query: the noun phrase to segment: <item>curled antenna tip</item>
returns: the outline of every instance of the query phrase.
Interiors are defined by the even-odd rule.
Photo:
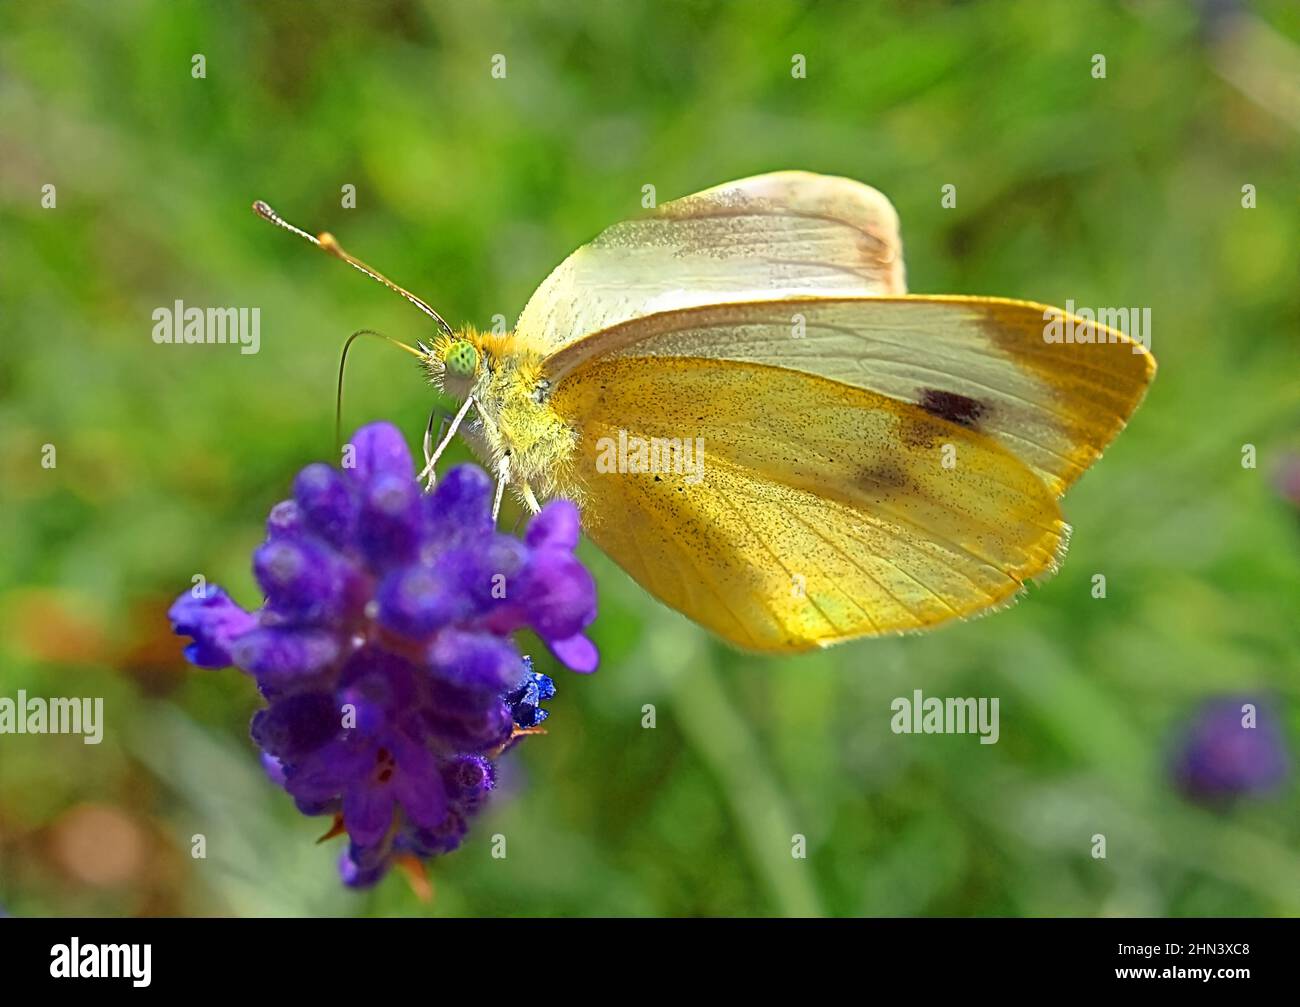
[[[421,299],[346,252],[332,234],[325,232],[315,235],[301,229],[282,218],[264,201],[259,199],[252,203],[252,208],[256,214],[271,223],[289,231],[335,257],[342,260],[401,296],[435,321],[447,336],[454,336],[452,328],[431,306]],[[410,352],[420,355],[414,348],[402,346]]]

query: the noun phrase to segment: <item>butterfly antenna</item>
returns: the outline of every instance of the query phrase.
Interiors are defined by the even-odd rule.
[[[400,295],[432,319],[450,338],[455,336],[450,325],[425,301],[392,281],[365,263],[346,252],[331,233],[325,232],[313,235],[289,223],[264,201],[258,200],[252,204],[253,211],[262,218],[300,237],[346,263]]]
[[[341,445],[341,419],[345,368],[349,350],[356,339],[362,336],[369,336],[381,339],[402,350],[415,356],[423,362],[427,359],[426,354],[397,340],[376,331],[364,329],[352,333],[345,342],[341,354],[337,381],[335,427],[335,446],[337,450]]]

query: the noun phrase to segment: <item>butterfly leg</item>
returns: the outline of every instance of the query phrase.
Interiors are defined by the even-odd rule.
[[[426,484],[426,491],[431,491],[434,485],[434,476],[431,468],[433,437],[433,422],[435,416],[441,416],[438,432],[436,440],[441,441],[450,417],[436,407],[431,411],[424,435],[422,446],[425,463],[425,468],[429,473]]]
[[[510,453],[506,452],[497,464],[498,478],[492,512],[492,517],[494,524],[497,519],[505,488],[509,484],[511,467]]]
[[[526,511],[521,511],[512,529],[511,535],[517,535],[521,526],[524,522],[526,516],[537,514],[541,508],[534,492],[527,481],[520,481],[518,490],[526,506]]]
[[[474,402],[473,397],[467,397],[453,418],[448,429],[435,450],[427,458],[424,468],[417,476],[417,480],[427,479],[427,487],[431,489],[436,481],[435,466],[439,458],[454,437],[460,425]]]
[[[528,482],[525,481],[520,484],[520,491],[526,505],[532,514],[537,514],[541,508],[533,490]]]

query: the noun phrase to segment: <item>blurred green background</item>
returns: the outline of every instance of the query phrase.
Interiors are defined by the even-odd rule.
[[[1295,773],[1281,792],[1215,810],[1190,805],[1171,789],[1164,769],[1180,725],[1203,697],[1229,691],[1272,697],[1295,747],[1300,731],[1300,519],[1274,480],[1299,443],[1300,379],[1300,10],[1294,2],[734,3],[266,2],[82,2],[0,6],[0,695],[105,696],[107,731],[99,747],[75,737],[0,737],[0,908],[11,914],[1068,914],[1300,914],[1300,810]],[[549,733],[508,756],[509,784],[457,853],[433,864],[434,902],[420,903],[398,874],[362,895],[341,888],[333,868],[338,849],[261,774],[246,725],[259,700],[247,676],[187,668],[163,613],[199,571],[250,606],[258,600],[248,566],[265,514],[304,463],[333,456],[333,381],[342,338],[364,326],[413,342],[431,328],[401,300],[254,218],[248,204],[260,196],[308,230],[326,230],[459,323],[511,319],[552,266],[605,225],[640,212],[642,185],[655,184],[661,201],[748,174],[787,167],[849,175],[880,187],[900,209],[911,289],[1151,308],[1159,376],[1130,428],[1064,501],[1075,535],[1064,571],[1005,613],[922,636],[864,642],[797,659],[763,659],[730,651],[652,601],[596,549],[583,546],[600,585],[602,669],[589,679],[559,671]],[[345,426],[388,417],[417,441],[433,397],[405,356],[363,342],[350,369]],[[153,344],[151,312],[174,302],[261,307],[261,353]],[[932,696],[1000,696],[1002,740],[891,734],[890,701],[917,688]],[[491,859],[492,834],[508,836],[508,858]],[[1108,598],[1091,598],[1093,574],[1107,575]],[[190,857],[193,834],[207,836],[207,859]],[[957,186],[957,207],[940,208],[942,185]],[[42,445],[56,445],[57,469],[40,466]],[[1107,859],[1090,856],[1095,833],[1107,836]],[[1257,446],[1258,468],[1242,467],[1243,444]],[[1106,55],[1106,79],[1091,76],[1093,53]],[[44,184],[56,185],[57,208],[41,208]],[[790,75],[795,53],[807,57],[807,79]],[[489,74],[495,53],[507,57],[505,80]],[[807,859],[791,857],[793,835],[806,836]],[[206,78],[191,77],[193,54],[206,56]]]

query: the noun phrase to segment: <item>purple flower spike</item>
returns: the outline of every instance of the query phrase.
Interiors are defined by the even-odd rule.
[[[327,671],[337,660],[341,647],[340,641],[327,630],[279,626],[255,628],[232,643],[231,652],[233,663],[256,677],[264,692],[270,694],[298,684],[309,683],[312,677]]]
[[[443,627],[468,614],[470,600],[456,590],[456,586],[431,566],[416,563],[398,568],[390,573],[379,586],[377,597],[379,607],[378,620],[386,629],[413,640],[426,639]]]
[[[528,526],[525,536],[525,541],[528,546],[535,549],[548,546],[571,552],[576,548],[579,540],[580,524],[577,508],[568,500],[558,500],[547,504]]]
[[[491,515],[491,505],[494,493],[494,484],[487,474],[477,466],[467,464],[454,467],[443,476],[432,494],[425,497],[426,515],[426,532],[432,545],[436,547],[457,544],[477,545],[493,537],[494,527]]]
[[[169,610],[168,616],[176,633],[191,637],[193,642],[185,647],[185,656],[191,663],[203,668],[220,668],[229,666],[232,662],[230,647],[233,640],[253,629],[257,623],[256,617],[242,609],[219,586],[204,586],[197,598],[193,590],[180,596]]]
[[[500,696],[518,684],[524,675],[524,669],[517,652],[508,640],[485,633],[468,633],[455,630],[442,632],[429,650],[428,659],[431,671],[447,681],[471,691]]]
[[[294,481],[295,500],[307,525],[324,539],[337,546],[345,546],[351,534],[356,519],[357,503],[354,491],[342,474],[322,463],[306,466]]]
[[[258,612],[245,612],[218,587],[180,597],[169,613],[175,632],[192,637],[186,658],[204,668],[235,665],[253,676],[268,705],[254,715],[250,731],[269,779],[285,789],[305,815],[331,814],[350,840],[338,867],[346,885],[365,888],[383,877],[397,857],[431,857],[455,850],[496,783],[495,759],[546,720],[555,685],[518,654],[511,633],[530,628],[574,671],[594,671],[598,654],[583,632],[595,617],[595,583],[574,555],[579,533],[577,509],[566,502],[551,503],[531,522],[523,541],[498,533],[491,515],[494,483],[482,470],[465,464],[447,472],[431,495],[420,492],[411,455],[397,428],[379,422],[360,429],[345,447],[341,471],[320,463],[308,466],[295,478],[293,498],[275,505],[267,522],[267,539],[253,554],[253,570],[267,600]]]
[[[254,552],[253,561],[254,573],[267,598],[267,606],[281,614],[303,623],[328,622],[342,613],[355,578],[353,566],[322,543],[313,542],[305,536],[291,538],[273,538],[262,545]]]
[[[578,634],[561,640],[548,641],[548,645],[555,657],[572,670],[583,674],[595,672],[599,663],[599,653],[594,643],[588,637]]]
[[[1289,774],[1289,759],[1281,725],[1271,709],[1255,697],[1220,697],[1205,702],[1186,727],[1172,766],[1175,785],[1190,799],[1204,803],[1222,805],[1242,796],[1265,793],[1277,788]]]
[[[387,871],[388,865],[385,858],[374,856],[368,858],[354,846],[350,846],[340,858],[339,871],[344,884],[350,887],[360,889],[371,887],[381,879]],[[366,858],[373,862],[364,867],[359,864],[358,860],[365,862]]]
[[[352,479],[355,485],[366,486],[382,475],[393,475],[405,481],[413,481],[415,472],[412,457],[400,432],[391,424],[379,422],[360,428],[353,436],[345,447],[343,469]]]
[[[444,789],[449,798],[457,802],[466,810],[475,810],[495,786],[495,769],[491,761],[480,756],[459,756],[443,767],[443,779]]]
[[[275,505],[270,512],[266,524],[268,540],[273,540],[283,538],[291,538],[303,531],[303,519],[301,511],[296,501],[292,500],[285,500]]]
[[[408,562],[417,558],[423,513],[420,489],[413,480],[386,474],[377,477],[364,488],[357,544],[367,560],[374,569],[381,570],[393,565]]]

